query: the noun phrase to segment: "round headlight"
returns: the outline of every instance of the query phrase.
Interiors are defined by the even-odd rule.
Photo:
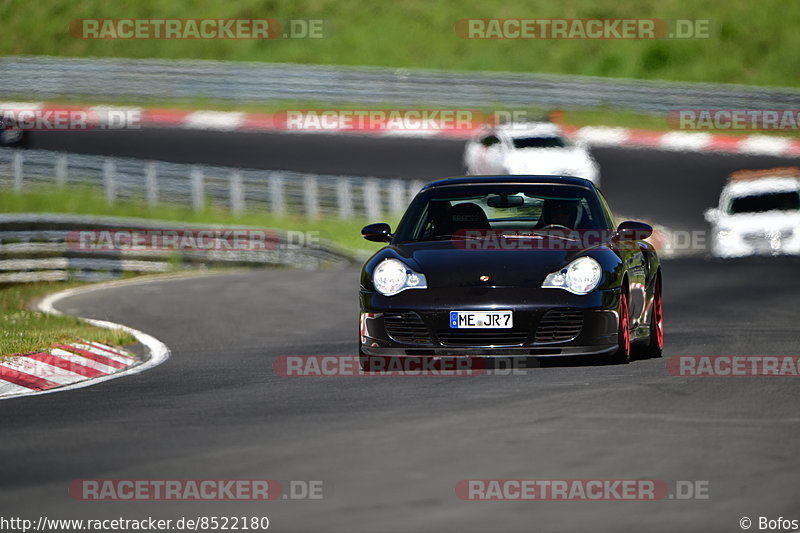
[[[387,297],[396,294],[403,288],[406,283],[407,275],[407,267],[401,261],[394,259],[386,259],[379,264],[375,269],[373,273],[373,282],[376,290]]]
[[[567,266],[565,276],[566,286],[570,292],[577,294],[586,294],[596,288],[600,281],[602,274],[602,268],[596,260],[590,257],[582,257],[572,262]]]

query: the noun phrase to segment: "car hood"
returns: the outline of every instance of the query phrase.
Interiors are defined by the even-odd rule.
[[[510,172],[516,174],[550,174],[554,175],[565,174],[583,174],[579,177],[587,177],[592,178],[594,162],[585,150],[578,148],[570,148],[566,149],[552,148],[541,149],[535,148],[527,148],[510,151],[506,154],[504,163]]]
[[[563,267],[578,256],[585,254],[586,250],[534,250],[512,249],[500,250],[496,249],[484,250],[467,249],[457,241],[438,241],[434,242],[410,243],[392,246],[386,249],[392,251],[412,268],[424,274],[430,287],[511,286],[540,286],[546,275]],[[488,276],[489,280],[484,282],[480,280],[481,276]]]

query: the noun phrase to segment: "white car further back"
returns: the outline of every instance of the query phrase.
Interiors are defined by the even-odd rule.
[[[534,175],[561,175],[585,178],[599,186],[599,167],[586,146],[568,139],[558,125],[547,122],[536,122],[523,124],[514,123],[485,128],[474,138],[467,142],[464,154],[464,165],[466,173],[473,175],[521,174]]]
[[[718,207],[706,210],[705,217],[711,224],[711,255],[723,258],[757,255],[800,255],[800,168],[785,167],[754,171],[746,170],[735,172],[729,176],[729,180],[722,190]]]

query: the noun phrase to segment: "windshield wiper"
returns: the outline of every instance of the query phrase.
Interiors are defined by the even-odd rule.
[[[532,234],[541,237],[554,237],[558,238],[572,242],[579,242],[580,239],[571,238],[567,236],[554,233],[544,233],[533,231]]]

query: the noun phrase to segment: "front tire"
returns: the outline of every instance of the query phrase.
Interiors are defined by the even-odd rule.
[[[650,324],[650,335],[648,343],[643,353],[646,357],[657,358],[662,356],[664,341],[663,315],[661,281],[660,276],[656,281],[654,291]]]

